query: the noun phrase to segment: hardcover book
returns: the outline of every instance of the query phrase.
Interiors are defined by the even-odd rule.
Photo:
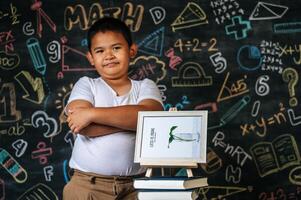
[[[162,177],[140,178],[134,179],[134,187],[137,189],[167,189],[171,190],[173,189],[178,190],[182,189],[183,190],[195,188],[200,187],[208,186],[207,178],[205,177],[180,177],[176,176],[172,177],[166,177]]]
[[[198,190],[196,189],[192,190],[179,190],[181,191],[175,190],[138,190],[138,199],[141,200],[194,200],[198,198]]]

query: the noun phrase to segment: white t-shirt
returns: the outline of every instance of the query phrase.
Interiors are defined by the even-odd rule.
[[[74,146],[69,164],[70,167],[76,169],[86,172],[91,172],[103,175],[109,175],[128,176],[142,173],[146,170],[133,161],[134,157],[135,141],[136,135],[132,132],[119,132],[113,134],[92,138],[78,134],[75,140]],[[86,100],[96,107],[111,107],[123,105],[135,105],[145,99],[152,99],[156,100],[162,104],[161,95],[155,83],[151,79],[146,79],[139,81],[131,80],[131,90],[126,94],[122,96],[117,96],[116,92],[100,77],[95,79],[84,77],[77,81],[73,88],[69,98],[68,103],[74,100]]]

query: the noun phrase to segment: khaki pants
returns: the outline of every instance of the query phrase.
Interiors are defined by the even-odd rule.
[[[75,170],[73,175],[71,179],[64,188],[63,193],[63,200],[137,200],[137,194],[133,186],[133,182],[132,177],[107,176],[103,176],[92,173],[88,173]]]

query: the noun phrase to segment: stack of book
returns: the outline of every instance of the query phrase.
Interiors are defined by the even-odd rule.
[[[189,200],[193,200],[197,199],[198,195],[198,191],[200,187],[208,186],[207,177],[181,177],[177,176],[169,177],[162,176],[164,177],[152,177],[138,178],[134,180],[134,186],[138,192],[138,199],[141,200]]]

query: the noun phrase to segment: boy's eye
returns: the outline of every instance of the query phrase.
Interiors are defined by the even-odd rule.
[[[117,47],[113,47],[114,52],[115,51],[121,49],[121,47],[119,46],[115,46]]]
[[[95,53],[103,53],[105,51],[100,49],[98,50],[96,50]]]

